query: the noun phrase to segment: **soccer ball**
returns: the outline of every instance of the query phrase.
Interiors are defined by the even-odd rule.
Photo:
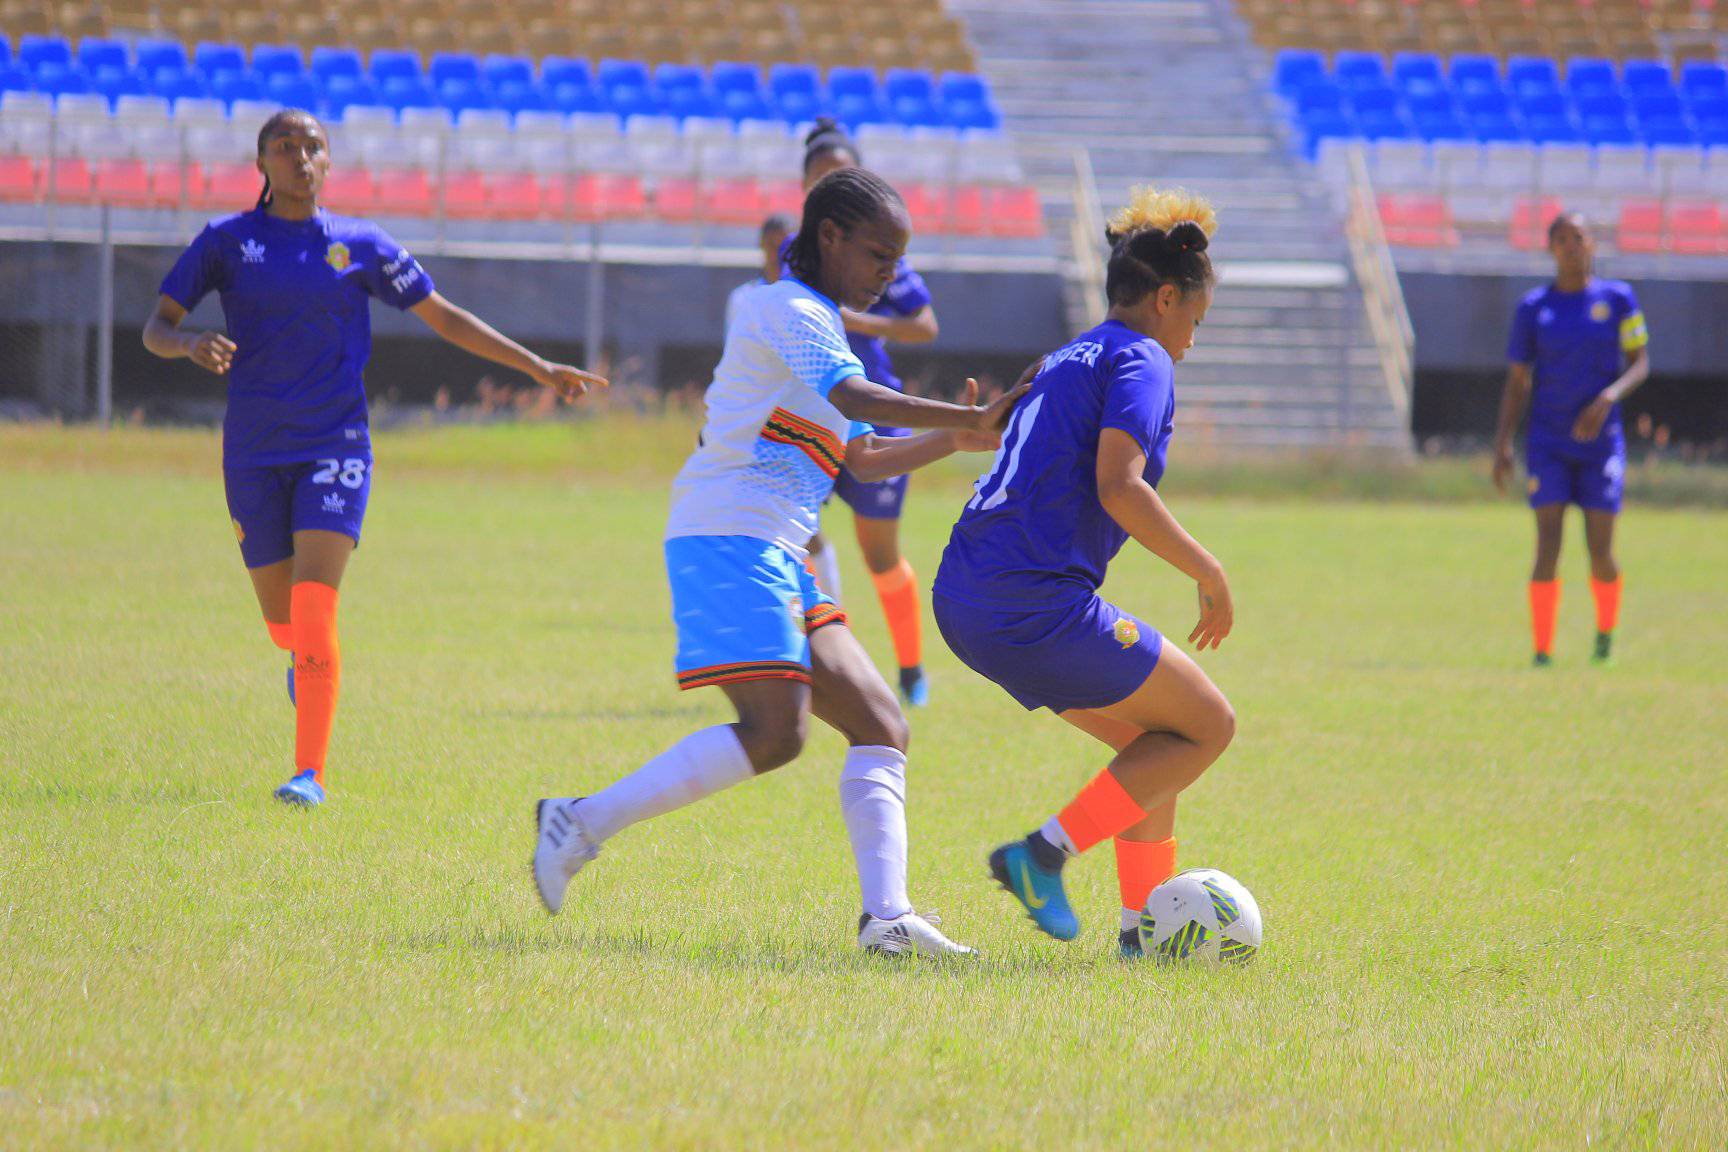
[[[1262,939],[1261,915],[1255,899],[1244,886],[1220,870],[1196,867],[1182,872],[1154,889],[1141,916],[1139,934],[1144,955],[1161,960],[1243,963],[1255,956]]]

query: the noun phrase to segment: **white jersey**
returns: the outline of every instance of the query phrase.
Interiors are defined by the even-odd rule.
[[[743,535],[777,543],[800,558],[817,527],[820,506],[831,493],[849,441],[873,430],[869,424],[850,421],[825,398],[840,380],[866,374],[848,345],[837,305],[790,276],[739,294],[727,331],[725,349],[705,398],[707,413],[700,444],[674,482],[667,538],[704,535]]]
[[[767,282],[763,277],[759,276],[751,280],[736,286],[729,294],[726,302],[724,316],[724,329],[729,331],[736,315],[739,304],[743,297],[758,287],[765,286]]]

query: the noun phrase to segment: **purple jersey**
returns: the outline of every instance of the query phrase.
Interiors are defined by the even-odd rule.
[[[399,309],[408,309],[430,296],[434,283],[411,256],[374,223],[320,212],[307,221],[287,221],[256,209],[212,220],[185,251],[163,281],[159,291],[191,311],[211,290],[219,293],[228,335],[237,346],[227,382],[228,398],[224,427],[224,460],[229,467],[273,466],[330,458],[371,457],[363,373],[370,349],[369,299],[375,297]]]
[[[1563,293],[1550,286],[1531,291],[1521,301],[1515,314],[1507,354],[1510,362],[1533,366],[1529,433],[1531,441],[1572,443],[1571,430],[1579,414],[1622,373],[1623,357],[1647,345],[1645,322],[1631,287],[1623,282],[1592,279],[1582,292]],[[1622,439],[1621,416],[1617,405],[1605,423],[1595,447],[1614,448]]]
[[[1043,601],[1065,594],[1091,597],[1103,582],[1107,566],[1128,536],[1100,504],[1095,479],[1101,430],[1118,428],[1134,438],[1146,455],[1145,479],[1155,486],[1162,477],[1174,415],[1173,362],[1160,344],[1110,319],[1047,357],[1031,388],[1013,414],[992,467],[981,479],[953,530],[934,587],[938,595],[974,605],[999,605]]]
[[[932,303],[931,295],[921,276],[902,258],[897,267],[894,278],[878,301],[868,310],[869,314],[891,317],[912,317]],[[848,343],[864,367],[867,379],[898,391],[903,391],[903,384],[894,372],[884,341],[877,337],[848,332]]]

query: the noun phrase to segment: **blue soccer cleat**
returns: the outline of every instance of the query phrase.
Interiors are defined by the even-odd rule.
[[[1029,841],[1021,840],[1000,846],[989,855],[989,866],[992,877],[1020,901],[1031,919],[1040,930],[1059,940],[1072,940],[1079,932],[1078,921],[1066,897],[1060,874],[1060,865],[1053,871],[1039,865]]]
[[[900,669],[900,686],[902,694],[910,707],[919,708],[928,707],[930,699],[929,681],[921,666],[914,666]]]
[[[1134,960],[1143,959],[1145,955],[1138,926],[1136,928],[1120,930],[1118,940],[1118,956],[1124,960]]]
[[[294,665],[292,653],[286,676],[287,692],[291,705],[296,705]]]
[[[314,807],[322,803],[325,798],[325,791],[318,782],[314,771],[308,770],[296,775],[274,792],[274,796],[285,803],[299,807]]]

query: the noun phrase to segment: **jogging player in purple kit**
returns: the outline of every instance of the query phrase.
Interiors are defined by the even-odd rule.
[[[1217,219],[1208,202],[1185,193],[1138,189],[1130,205],[1111,220],[1107,320],[1047,357],[1007,428],[992,469],[982,477],[953,530],[934,584],[933,610],[942,635],[959,658],[1030,709],[1044,707],[1116,751],[1108,767],[1036,831],[991,853],[990,871],[1022,904],[1041,931],[1071,940],[1080,927],[1061,884],[1064,862],[1104,840],[1115,839],[1122,908],[1118,945],[1125,955],[1140,955],[1137,922],[1151,890],[1175,871],[1175,799],[1229,746],[1236,722],[1230,704],[1197,664],[1149,624],[1099,597],[1107,566],[1129,537],[1197,582],[1201,617],[1188,638],[1200,648],[1217,647],[1233,627],[1232,599],[1221,564],[1182,528],[1156,493],[1174,425],[1173,367],[1185,354],[1210,304],[1214,275],[1206,250]]]
[[[1550,665],[1560,594],[1557,568],[1567,505],[1582,508],[1597,621],[1594,661],[1609,661],[1623,584],[1611,544],[1621,506],[1627,453],[1619,403],[1648,378],[1647,328],[1636,298],[1629,284],[1593,277],[1594,238],[1582,215],[1563,212],[1549,226],[1549,249],[1557,267],[1554,282],[1527,294],[1517,308],[1508,345],[1509,368],[1495,439],[1493,481],[1503,493],[1513,472],[1512,439],[1528,406],[1529,420],[1525,448],[1529,501],[1537,523],[1536,555],[1528,588],[1536,666]]]
[[[211,221],[172,266],[142,336],[145,347],[161,358],[185,358],[228,380],[222,461],[228,509],[270,636],[279,648],[293,653],[288,689],[296,709],[295,772],[274,794],[285,803],[310,807],[324,800],[323,773],[341,681],[336,621],[339,584],[359,537],[371,487],[373,461],[362,373],[370,351],[369,300],[411,311],[448,343],[525,374],[571,399],[605,380],[532,354],[438,294],[423,268],[383,230],[370,222],[328,214],[317,203],[330,165],[327,134],[310,113],[286,109],[268,118],[257,138],[257,165],[265,181],[255,208]],[[227,332],[181,330],[186,315],[212,290],[220,294]]]

